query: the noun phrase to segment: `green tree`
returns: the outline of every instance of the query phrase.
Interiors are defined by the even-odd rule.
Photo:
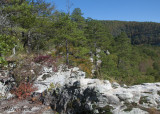
[[[78,28],[82,30],[85,26],[85,20],[83,16],[82,17],[83,13],[82,13],[80,8],[75,8],[72,13],[71,16],[72,21],[76,22],[78,26]]]
[[[2,66],[4,62],[5,64],[5,59],[4,58],[7,54],[11,52],[12,50],[16,45],[18,41],[15,40],[18,40],[14,37],[5,35],[0,35],[0,63]]]
[[[86,40],[84,36],[83,31],[79,30],[77,27],[76,23],[71,21],[70,17],[67,15],[66,15],[62,17],[55,23],[55,29],[56,27],[55,32],[55,40],[54,40],[56,45],[65,47],[66,59],[66,64],[69,65],[69,58],[70,54],[74,55],[75,56],[79,56],[77,55],[81,53],[81,52],[85,50],[85,49],[81,48],[85,45]],[[74,49],[73,50],[70,48],[74,47]]]
[[[33,1],[29,3],[32,3],[34,6],[34,10],[32,12],[36,13],[39,17],[43,17],[41,16],[46,17],[47,17],[52,15],[54,10],[55,10],[55,6],[53,3],[53,5],[50,3],[45,2],[45,0],[31,0]]]
[[[32,51],[34,49],[38,49],[43,47],[45,44],[44,40],[49,36],[46,36],[45,28],[47,28],[45,24],[45,26],[44,28],[44,24],[50,22],[49,17],[54,9],[54,6],[50,6],[52,5],[43,1],[45,0],[35,0],[37,1],[29,0],[12,0],[8,2],[7,2],[3,9],[3,11],[7,13],[8,15],[9,20],[12,22],[11,29],[11,35],[19,35],[18,37],[20,38],[23,43],[24,48],[26,48],[26,50],[28,53]],[[47,25],[49,25],[48,23]],[[14,33],[16,34],[13,34]]]
[[[30,33],[31,26],[32,28],[36,19],[36,14],[32,12],[34,8],[32,3],[28,0],[9,0],[11,1],[7,1],[3,8],[3,12],[7,14],[8,14],[8,18],[10,21],[11,22],[10,35],[16,35],[20,33],[18,32],[21,32],[22,36],[22,39],[20,40],[24,41],[24,46],[28,46],[28,52],[30,52],[31,48],[31,31]],[[15,29],[15,27],[18,28],[18,29]],[[26,34],[28,35],[23,35]],[[19,31],[17,30],[21,30]]]
[[[121,33],[118,37],[117,36],[115,40],[116,42],[116,51],[118,58],[118,67],[121,73],[122,72],[124,73],[122,74],[129,75],[129,73],[131,73],[130,69],[131,70],[132,70],[130,66],[131,66],[130,59],[132,55],[131,56],[132,48],[131,43],[131,39],[127,37],[128,36],[124,33]]]
[[[104,26],[100,23],[94,20],[90,19],[88,19],[87,22],[87,26],[85,32],[88,43],[87,43],[89,48],[93,55],[93,58],[94,62],[93,60],[95,67],[95,69],[97,73],[96,74],[100,76],[100,74],[99,70],[100,70],[98,66],[98,55],[101,53],[96,50],[100,49],[103,52],[107,50],[109,48],[110,42],[110,34],[109,36],[108,32],[105,31]]]

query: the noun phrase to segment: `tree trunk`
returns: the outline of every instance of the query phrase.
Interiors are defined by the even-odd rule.
[[[96,48],[97,50],[96,43],[94,43],[94,47],[95,51],[94,54],[95,58],[94,59],[95,67],[96,71],[98,71],[97,60],[97,52]]]
[[[32,41],[31,36],[31,32],[29,30],[27,37],[27,41],[28,39],[27,43],[28,49],[27,48],[27,53],[30,53],[31,51],[31,39]]]
[[[68,44],[68,40],[66,38],[66,65],[69,65],[69,55]]]

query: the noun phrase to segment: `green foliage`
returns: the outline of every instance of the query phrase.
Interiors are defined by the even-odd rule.
[[[48,91],[53,91],[51,90],[55,88],[55,85],[52,83],[51,82],[49,89],[48,87]]]
[[[82,31],[77,28],[77,24],[76,23],[71,21],[70,17],[68,15],[64,15],[66,16],[61,17],[59,21],[56,22],[54,26],[56,27],[55,32],[56,36],[55,37],[54,42],[56,46],[60,46],[65,48],[64,53],[66,53],[66,61],[68,61],[69,57],[68,55],[71,55],[75,57],[81,57],[81,56],[86,54],[87,50],[87,49],[83,47],[85,45],[86,39],[84,36],[83,31]],[[66,64],[68,64],[67,62]]]
[[[132,39],[131,40],[132,44],[136,45],[143,44],[159,45],[160,43],[160,39],[159,35],[160,37],[159,31],[160,33],[160,23],[148,22],[133,22],[117,21],[99,21],[105,25],[106,29],[108,29],[111,33],[113,36],[117,36],[122,32],[126,32],[127,36]]]
[[[85,29],[85,33],[87,40],[87,45],[90,50],[91,54],[92,52],[94,67],[95,65],[95,73],[94,73],[96,77],[101,77],[100,68],[98,64],[98,59],[99,59],[98,55],[99,55],[101,51],[96,51],[98,50],[107,51],[105,50],[109,49],[110,41],[111,43],[110,38],[110,36],[106,30],[105,30],[103,25],[100,23],[92,19],[88,19],[87,21],[87,25]]]
[[[83,43],[85,39],[85,37],[83,35],[83,31],[79,31],[81,30],[77,29],[77,27],[76,23],[72,22],[69,16],[67,15],[66,15],[62,17],[61,16],[60,20],[55,23],[55,25],[56,31],[55,29],[56,37],[57,39],[55,40],[56,44],[58,43],[62,44],[64,42],[62,41],[68,40],[69,42],[70,43],[75,46],[76,46]],[[79,41],[81,40],[81,42],[77,42]]]
[[[84,29],[85,25],[85,20],[83,16],[82,18],[83,13],[82,13],[80,8],[75,8],[72,13],[71,17],[72,21],[76,22],[79,29],[82,29],[80,30]]]
[[[86,73],[86,77],[90,77],[91,79],[92,75],[92,65],[93,65],[89,59],[89,57],[83,58],[76,58],[72,57],[71,60],[72,58],[72,65],[75,66],[79,67],[80,69]]]
[[[101,68],[102,72],[105,72],[103,73],[108,74],[110,76],[116,76],[117,74],[117,62],[118,64],[117,60],[118,62],[118,57],[115,55],[111,55],[105,56],[107,55],[101,55],[102,65],[101,63],[102,70]]]
[[[16,0],[12,0],[8,2],[10,3],[6,5],[4,9],[4,11],[8,14],[10,14],[10,17],[9,17],[11,21],[15,22],[15,24],[19,24],[24,28],[30,28],[33,24],[35,20],[36,17],[35,16],[32,12],[33,10],[33,5],[31,4],[29,4],[29,2],[25,0],[24,1],[18,0],[14,1]]]
[[[101,67],[101,71],[104,79],[111,79],[111,78],[118,81],[120,83],[133,84],[137,84],[146,82],[150,82],[159,81],[159,73],[160,75],[158,68],[159,70],[159,56],[160,52],[158,51],[159,49],[159,47],[155,47],[146,45],[142,46],[144,45],[135,46],[131,45],[131,41],[127,36],[125,33],[121,33],[120,35],[115,38],[115,42],[112,43],[112,46],[111,55],[108,55],[102,54],[101,57],[102,62]]]
[[[1,64],[5,63],[5,59],[4,58],[7,54],[11,52],[11,51],[16,45],[17,44],[16,39],[15,37],[4,35],[0,35],[0,64]]]
[[[105,30],[103,25],[100,23],[96,21],[91,19],[92,20],[87,20],[87,24],[85,32],[86,37],[88,41],[88,43],[92,50],[93,49],[95,52],[95,46],[101,49],[105,49],[109,48],[110,42],[111,41],[110,38],[111,37],[109,33]]]

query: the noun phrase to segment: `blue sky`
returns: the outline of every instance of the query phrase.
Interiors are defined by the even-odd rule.
[[[84,18],[90,17],[94,19],[101,20],[113,20],[132,21],[141,21],[141,22],[145,21],[160,22],[160,0],[71,0],[69,1],[73,4],[71,8],[71,12],[74,8],[80,8],[84,14],[83,16],[86,17]],[[45,0],[48,2],[55,3],[56,9],[66,12],[66,0]]]

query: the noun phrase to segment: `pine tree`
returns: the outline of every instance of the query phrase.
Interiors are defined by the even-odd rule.
[[[42,0],[32,1],[34,0],[11,0],[7,2],[6,1],[2,10],[3,10],[4,13],[8,14],[8,19],[10,20],[11,24],[11,30],[10,28],[11,34],[9,35],[15,35],[20,38],[23,43],[23,47],[27,49],[26,50],[29,54],[34,48],[41,47],[42,45],[44,46],[43,42],[45,36],[43,31],[46,30],[41,28],[43,27],[38,25],[40,22],[40,25],[44,25],[44,23],[48,23],[45,21],[49,21],[50,22],[48,18],[52,13],[53,9],[54,11],[54,6],[50,6],[52,5],[48,3],[46,3]],[[38,40],[36,39],[39,38]],[[38,33],[39,31],[39,35]],[[37,44],[38,43],[40,44]]]
[[[110,39],[109,41],[110,35],[109,37],[108,32],[106,32],[102,24],[97,21],[90,19],[88,19],[87,22],[87,26],[85,32],[88,43],[88,45],[90,49],[91,53],[92,51],[94,61],[95,69],[97,73],[96,74],[100,76],[100,67],[98,65],[98,55],[99,55],[101,54],[99,53],[104,51],[108,49],[110,44]],[[98,52],[97,50],[99,49],[102,51]]]
[[[83,28],[84,30],[85,24],[85,20],[83,16],[82,18],[83,13],[82,13],[80,8],[75,8],[72,13],[71,17],[72,21],[76,22],[78,26],[78,28],[82,30]]]
[[[85,49],[81,48],[85,45],[86,40],[84,36],[83,31],[79,30],[77,27],[76,23],[71,21],[70,17],[68,16],[70,15],[64,15],[66,16],[62,16],[55,24],[55,29],[56,27],[55,31],[56,37],[55,35],[56,40],[55,38],[55,44],[60,46],[60,45],[64,47],[65,47],[66,60],[66,64],[69,65],[69,57],[71,54],[78,57],[81,52],[85,50]],[[73,48],[75,49],[70,49]]]
[[[130,72],[131,74],[131,60],[130,62],[132,49],[131,43],[131,39],[127,37],[128,36],[124,33],[122,33],[115,39],[116,43],[116,51],[118,58],[118,67],[121,72],[123,72],[124,75],[129,75]]]

